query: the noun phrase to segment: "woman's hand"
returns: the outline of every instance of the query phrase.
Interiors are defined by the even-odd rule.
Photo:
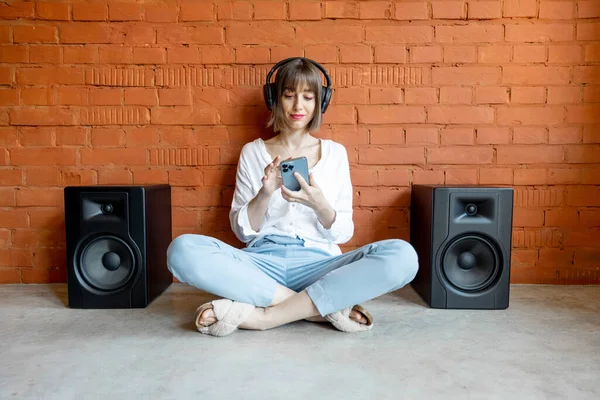
[[[291,191],[281,184],[282,196],[289,202],[302,204],[313,209],[324,227],[328,229],[333,223],[336,216],[336,212],[330,205],[326,199],[321,189],[316,183],[312,174],[309,175],[310,185],[308,184],[298,172],[294,172],[294,175],[298,181],[302,189],[298,191]]]
[[[278,155],[272,162],[265,167],[264,171],[264,175],[261,180],[264,192],[269,196],[273,194],[275,190],[281,186],[282,179],[279,170],[279,166],[282,158]]]

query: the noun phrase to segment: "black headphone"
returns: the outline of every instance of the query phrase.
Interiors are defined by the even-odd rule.
[[[276,83],[272,83],[270,82],[272,74],[280,67],[285,64],[294,60],[305,60],[315,65],[324,75],[328,86],[322,86],[321,112],[325,113],[331,99],[332,92],[331,85],[331,80],[325,68],[315,61],[301,57],[293,57],[291,58],[285,59],[279,62],[271,69],[266,78],[266,83],[263,87],[264,91],[264,98],[268,109],[272,110],[277,101],[277,90]]]

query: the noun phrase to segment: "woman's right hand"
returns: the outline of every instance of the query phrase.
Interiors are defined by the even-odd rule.
[[[261,180],[262,181],[263,189],[267,195],[272,195],[280,186],[282,181],[281,176],[279,170],[279,166],[282,158],[278,155],[272,162],[265,167],[264,171],[264,175]]]

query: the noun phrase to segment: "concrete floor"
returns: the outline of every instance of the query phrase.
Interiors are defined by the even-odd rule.
[[[301,321],[264,332],[240,330],[225,338],[208,337],[195,331],[191,321],[195,307],[214,297],[180,284],[173,286],[146,309],[128,310],[76,310],[67,308],[66,285],[0,285],[0,399],[190,399],[199,396],[212,399],[414,399],[600,399],[600,286],[542,286],[512,285],[509,310],[487,311],[429,309],[410,286],[365,303],[376,319],[374,330],[364,333],[348,334],[337,331],[331,325]]]

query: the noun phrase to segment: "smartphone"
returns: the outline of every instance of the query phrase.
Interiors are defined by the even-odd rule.
[[[294,172],[298,172],[304,179],[310,185],[309,179],[309,175],[307,158],[305,156],[287,160],[280,162],[280,169],[282,178],[282,182],[285,187],[290,190],[295,191],[299,191],[301,188],[300,184],[294,175]]]

